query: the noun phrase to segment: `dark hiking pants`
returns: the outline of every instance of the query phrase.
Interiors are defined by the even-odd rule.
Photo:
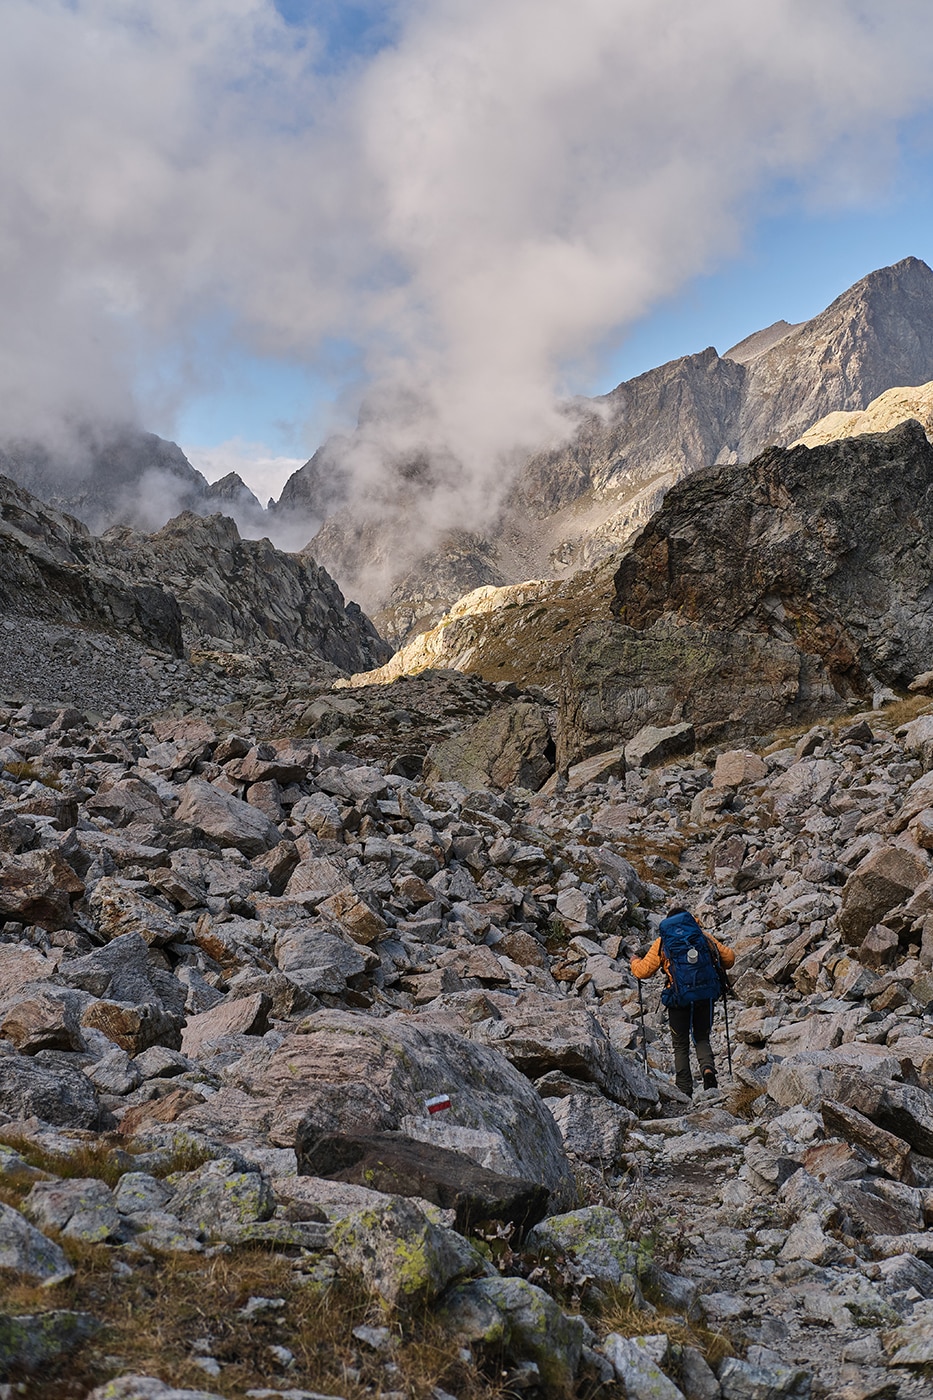
[[[697,1061],[702,1075],[702,1070],[715,1068],[710,1041],[714,1004],[713,1000],[702,1000],[683,1007],[670,1007],[668,1011],[673,1043],[676,1085],[679,1090],[688,1095],[692,1094],[693,1083],[690,1064],[690,1043],[691,1033],[695,1045]]]

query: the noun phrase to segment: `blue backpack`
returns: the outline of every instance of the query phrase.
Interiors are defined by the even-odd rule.
[[[661,948],[668,961],[672,982],[660,995],[665,1006],[683,1007],[702,1000],[714,1000],[724,993],[720,959],[693,916],[685,911],[667,917],[661,922],[659,930]]]

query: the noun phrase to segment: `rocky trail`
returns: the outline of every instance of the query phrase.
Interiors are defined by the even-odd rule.
[[[473,678],[424,677],[317,701],[271,685],[262,710],[248,702],[254,677],[205,676],[202,691],[158,715],[99,716],[37,703],[0,706],[0,1366],[4,1396],[155,1400],[192,1396],[627,1396],[631,1400],[865,1400],[930,1394],[933,1346],[933,704],[923,697],[752,747],[682,754],[683,727],[649,731],[530,790],[517,784],[468,786],[440,775],[458,736],[484,726],[486,771],[519,773],[537,749],[531,703]],[[668,1032],[654,982],[646,983],[647,1072],[629,954],[644,949],[669,903],[683,902],[737,954],[730,1017],[734,1075],[727,1074],[721,1009],[713,1032],[721,1087],[686,1100],[673,1086]]]

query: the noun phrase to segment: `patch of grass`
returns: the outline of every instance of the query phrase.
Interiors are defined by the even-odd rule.
[[[599,1309],[598,1320],[600,1331],[605,1334],[615,1332],[627,1338],[660,1332],[666,1334],[674,1348],[693,1347],[700,1351],[708,1363],[714,1367],[727,1356],[734,1354],[734,1348],[728,1337],[701,1324],[686,1321],[681,1314],[675,1314],[662,1307],[656,1307],[652,1314],[637,1306],[631,1295],[623,1291],[611,1293]]]
[[[28,1165],[63,1179],[97,1178],[113,1188],[124,1173],[141,1169],[140,1158],[148,1156],[151,1149],[141,1147],[135,1148],[114,1134],[96,1135],[86,1141],[76,1141],[73,1150],[66,1152],[49,1150],[27,1137],[15,1134],[3,1135],[1,1140],[18,1152]],[[145,1168],[149,1174],[161,1178],[175,1173],[192,1171],[210,1159],[210,1153],[195,1142],[183,1142],[156,1162],[145,1162]]]
[[[553,954],[563,951],[568,943],[571,936],[564,920],[559,917],[552,917],[548,920],[545,938],[545,947],[549,954]]]
[[[885,707],[881,710],[872,713],[871,724],[873,728],[879,728],[892,732],[902,725],[933,709],[933,702],[929,695],[921,694],[908,695],[904,696],[895,703]],[[835,721],[832,726],[835,731],[844,726],[844,721]]]
[[[155,1376],[176,1387],[214,1391],[233,1400],[253,1388],[307,1389],[357,1400],[389,1390],[402,1390],[413,1400],[428,1400],[437,1385],[466,1400],[494,1400],[500,1393],[498,1380],[485,1377],[475,1365],[461,1358],[459,1345],[445,1333],[433,1313],[400,1321],[387,1320],[380,1303],[357,1284],[339,1281],[324,1293],[309,1285],[290,1259],[254,1250],[234,1249],[212,1256],[178,1254],[142,1259],[126,1254],[132,1274],[113,1273],[114,1252],[103,1246],[61,1241],[77,1270],[75,1277],[52,1291],[17,1280],[4,1287],[4,1309],[15,1314],[69,1308],[91,1312],[104,1324],[103,1331],[76,1354],[44,1369],[41,1375],[16,1377],[24,1400],[82,1400],[90,1389],[117,1375],[131,1372]],[[353,1337],[353,1329],[362,1323],[389,1326],[393,1334],[390,1354],[373,1352]],[[241,1312],[251,1297],[282,1299],[284,1306],[244,1317]],[[219,1376],[208,1376],[196,1363],[198,1354],[214,1356],[221,1366]],[[272,1347],[285,1347],[295,1359],[289,1367],[276,1360]]]
[[[866,701],[865,714],[870,713],[870,724],[873,730],[891,732],[921,715],[933,711],[933,698],[924,694],[905,694],[896,702],[877,711],[871,711],[870,700]],[[817,725],[822,725],[835,737],[840,731],[853,723],[854,713],[847,711],[840,714],[830,715],[810,723],[776,730],[768,736],[767,743],[761,751],[765,755],[790,747]]]
[[[18,782],[29,782],[36,781],[49,788],[59,792],[62,788],[62,784],[59,778],[40,768],[30,760],[5,763],[0,767],[0,771]]]
[[[766,1085],[757,1086],[739,1082],[730,1092],[724,1103],[725,1110],[737,1117],[749,1119],[753,1116],[752,1110],[753,1106],[766,1092]]]

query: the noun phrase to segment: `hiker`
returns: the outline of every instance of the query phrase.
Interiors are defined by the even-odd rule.
[[[718,1084],[710,1037],[715,1001],[724,992],[724,969],[734,966],[735,954],[711,935],[704,932],[689,911],[681,907],[672,907],[660,924],[659,935],[643,957],[632,957],[630,965],[635,978],[646,979],[663,967],[668,982],[660,997],[667,1007],[673,1042],[676,1086],[687,1097],[693,1092],[689,1045],[692,1034],[704,1089],[715,1089]]]

